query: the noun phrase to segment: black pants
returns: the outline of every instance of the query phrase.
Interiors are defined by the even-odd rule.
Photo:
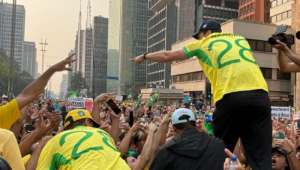
[[[272,133],[271,112],[270,102],[269,98],[268,93],[262,90],[254,90],[252,91],[245,91],[226,94],[221,100],[217,102],[215,111],[213,117],[213,125],[214,135],[224,141],[228,149],[233,152],[234,149],[239,137],[241,138],[244,148],[247,159],[249,163],[253,170],[272,170],[271,161]]]

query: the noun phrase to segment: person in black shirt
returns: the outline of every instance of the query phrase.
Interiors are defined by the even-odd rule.
[[[172,123],[174,131],[176,135],[171,141],[160,147],[156,154],[155,158],[151,165],[150,170],[163,170],[165,169],[180,170],[184,169],[189,170],[197,170],[201,169],[206,170],[219,170],[223,169],[223,165],[224,161],[227,156],[224,150],[226,147],[223,141],[219,139],[198,131],[195,127],[196,121],[194,113],[190,109],[182,108],[175,111],[172,116]]]

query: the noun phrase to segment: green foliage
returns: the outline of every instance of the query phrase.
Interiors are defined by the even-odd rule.
[[[20,72],[20,70],[17,64],[14,60],[13,65],[13,94],[16,96],[20,94],[24,88],[30,84],[34,80],[30,75],[28,72],[24,71]],[[2,87],[3,93],[7,95],[8,88],[9,74],[10,67],[9,58],[3,49],[0,49],[0,87]]]
[[[72,94],[73,92],[77,92],[78,96],[79,96],[81,90],[85,89],[87,88],[87,84],[85,79],[82,74],[82,72],[76,72],[72,74],[71,80],[70,87],[68,87],[68,92],[67,94]],[[67,96],[69,97],[71,95]]]

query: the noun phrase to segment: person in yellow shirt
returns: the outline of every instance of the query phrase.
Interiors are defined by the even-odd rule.
[[[267,84],[256,61],[253,56],[252,51],[246,39],[240,35],[229,33],[222,33],[221,26],[219,23],[213,20],[207,20],[202,23],[197,31],[192,35],[195,39],[199,40],[186,45],[181,49],[173,51],[164,51],[140,55],[132,59],[136,64],[140,64],[146,60],[162,63],[185,60],[193,57],[197,57],[204,72],[211,83],[213,88],[213,95],[216,108],[214,113],[213,126],[214,135],[223,140],[230,151],[233,151],[240,136],[246,152],[247,159],[253,169],[271,169],[271,154],[270,150],[272,146],[272,136],[271,113],[270,103]]]
[[[25,170],[25,167],[22,161],[22,159],[21,154],[19,149],[18,144],[14,135],[12,132],[4,129],[0,129],[0,152],[0,156],[4,158],[9,164],[13,170]]]
[[[66,117],[64,124],[66,131],[60,133],[54,137],[48,142],[44,148],[41,153],[38,161],[37,170],[83,170],[103,169],[108,170],[128,170],[130,169],[124,160],[120,157],[120,153],[117,149],[114,141],[110,135],[104,131],[98,128],[93,128],[101,126],[93,119],[91,115],[87,110],[78,109],[69,112]]]
[[[21,118],[20,112],[25,106],[29,104],[37,98],[43,91],[49,80],[54,73],[57,72],[66,70],[71,71],[71,69],[66,67],[67,63],[69,66],[72,62],[76,61],[71,58],[76,54],[73,54],[69,56],[69,57],[62,61],[52,66],[47,70],[38,78],[33,82],[26,87],[16,98],[7,104],[3,106],[0,106],[0,128],[6,129],[10,129],[14,122],[20,118]]]

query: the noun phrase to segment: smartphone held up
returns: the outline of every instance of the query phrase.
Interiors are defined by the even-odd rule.
[[[121,111],[116,104],[112,99],[109,99],[107,102],[108,106],[111,107],[112,110],[117,114],[121,113]]]

